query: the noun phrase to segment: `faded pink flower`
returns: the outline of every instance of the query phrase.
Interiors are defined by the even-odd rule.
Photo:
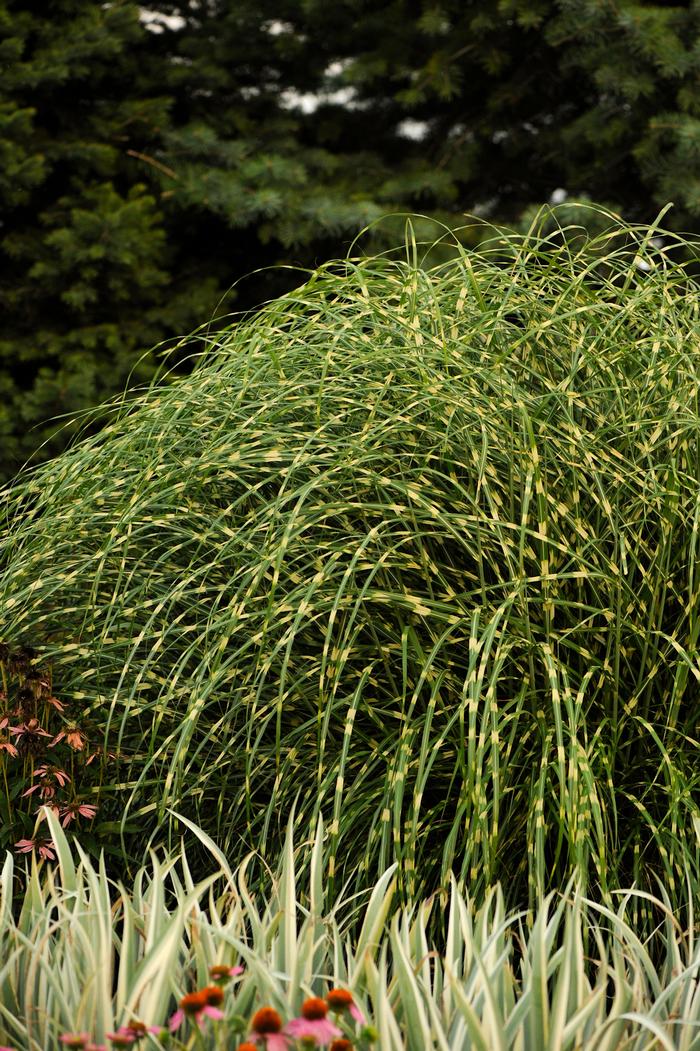
[[[49,860],[55,860],[55,855],[53,852],[53,847],[48,845],[48,841],[41,839],[23,839],[15,843],[15,848],[21,852],[27,853],[35,849],[37,850],[41,858],[45,858]]]
[[[34,776],[43,779],[55,779],[61,788],[72,780],[65,770],[58,767],[47,764],[43,764],[35,769]]]
[[[19,753],[17,749],[12,743],[8,742],[0,742],[0,751],[4,751],[8,753],[12,758],[17,757]],[[0,1051],[2,1051],[1,1047]]]
[[[24,792],[21,794],[22,798],[27,797],[39,790],[43,799],[50,799],[54,797],[55,793],[55,788],[51,785],[36,783]]]
[[[61,821],[62,827],[66,827],[79,816],[85,817],[89,819],[93,819],[97,812],[97,807],[93,805],[80,803],[77,802],[63,807],[60,811]]]
[[[85,766],[89,765],[97,758],[102,757],[102,750],[98,749],[88,754],[85,760]],[[106,759],[116,759],[116,753],[108,752],[104,755]]]
[[[34,812],[38,817],[40,821],[46,820],[45,809],[50,809],[55,816],[58,817],[60,812],[60,808],[56,802],[48,801],[38,807]]]
[[[56,766],[45,764],[36,768],[33,776],[39,780],[22,794],[22,797],[27,797],[39,790],[43,800],[53,799],[56,793],[56,784],[61,788],[72,781],[67,772]]]
[[[79,727],[74,725],[59,732],[50,743],[48,747],[53,747],[65,738],[66,743],[75,751],[81,751],[87,742],[87,737]]]
[[[49,737],[52,735],[43,729],[36,718],[32,718],[27,722],[15,727],[9,726],[9,733],[20,738],[26,737],[30,739],[35,739],[39,737]]]

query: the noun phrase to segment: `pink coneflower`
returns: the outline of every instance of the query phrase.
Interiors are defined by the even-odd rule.
[[[282,1032],[282,1020],[279,1014],[274,1008],[266,1006],[258,1010],[252,1018],[252,1027],[250,1035],[255,1041],[262,1040],[267,1051],[286,1051],[289,1041],[288,1037]]]
[[[209,976],[214,982],[221,985],[226,985],[232,978],[245,972],[242,966],[230,967],[227,965],[216,964],[209,967]]]
[[[155,1026],[149,1026],[138,1020],[132,1019],[127,1026],[122,1025],[118,1028],[117,1035],[121,1035],[130,1036],[137,1040],[144,1037],[149,1033],[160,1034],[163,1027]],[[111,1039],[111,1034],[106,1034]]]
[[[223,1012],[217,1006],[223,1002],[223,991],[217,984],[192,993],[187,994],[180,1000],[178,1009],[170,1019],[169,1026],[171,1032],[175,1032],[182,1024],[186,1017],[191,1017],[200,1027],[206,1017],[219,1020],[224,1018]]]
[[[115,1048],[127,1047],[140,1040],[149,1033],[160,1034],[162,1027],[154,1026],[149,1026],[139,1021],[133,1020],[126,1026],[120,1025],[116,1033],[106,1033],[107,1037],[112,1043]]]
[[[10,742],[0,742],[0,751],[4,751],[8,753],[13,758],[18,756],[18,751],[16,747]]]
[[[115,1033],[106,1033],[107,1037],[115,1048],[128,1048],[136,1042],[138,1038],[120,1027],[120,1029]]]
[[[286,1025],[285,1032],[296,1039],[307,1037],[315,1039],[317,1044],[326,1044],[335,1038],[343,1035],[340,1029],[326,1017],[329,1008],[326,1001],[315,996],[304,1001],[301,1010],[301,1017],[293,1019]]]
[[[325,1000],[331,1010],[337,1013],[347,1010],[350,1014],[358,1023],[362,1025],[366,1024],[366,1019],[354,1002],[352,994],[346,990],[333,988],[327,994]]]
[[[59,1037],[60,1042],[67,1048],[82,1049],[90,1042],[90,1034],[86,1032],[84,1033],[77,1033],[73,1034],[69,1033],[64,1034]]]
[[[21,852],[27,853],[36,848],[41,858],[45,858],[49,860],[55,860],[55,855],[53,852],[53,847],[48,845],[48,841],[43,839],[37,838],[33,839],[22,839],[14,844],[15,848]]]

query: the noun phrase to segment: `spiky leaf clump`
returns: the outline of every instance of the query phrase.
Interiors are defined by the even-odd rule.
[[[307,995],[328,996],[329,986],[350,995],[376,1033],[376,1041],[363,1038],[360,1022],[345,1012],[334,1015],[360,1050],[400,1051],[545,1048],[590,1051],[692,1051],[700,1019],[696,977],[700,956],[691,910],[687,924],[679,923],[665,893],[650,899],[657,931],[643,942],[628,918],[635,891],[625,891],[613,910],[581,897],[572,884],[544,899],[526,922],[522,912],[505,912],[502,887],[492,888],[479,908],[454,881],[437,897],[396,908],[394,865],[364,894],[325,899],[322,821],[297,850],[288,835],[274,873],[260,856],[247,856],[234,871],[214,846],[207,876],[193,885],[190,853],[183,840],[178,853],[160,859],[155,851],[128,887],[118,883],[79,848],[73,854],[56,817],[46,813],[57,864],[41,872],[34,861],[19,894],[13,895],[13,858],[8,854],[0,870],[0,1037],[19,1051],[42,1051],[67,1046],[60,1038],[69,1029],[101,1042],[119,1026],[167,1027],[180,997],[217,981],[211,967],[243,970],[224,984],[221,1025],[201,1028],[196,1046],[203,1051],[241,1045],[257,1008],[268,1004],[285,1019],[298,1014]],[[140,1046],[189,1048],[193,1024],[172,1044],[162,1034]],[[202,832],[188,821],[187,839],[212,849]],[[251,894],[251,880],[262,877],[257,894]],[[434,938],[435,919],[442,937]]]
[[[0,598],[5,638],[31,640],[60,670],[65,695],[80,699],[120,753],[119,768],[101,794],[104,819],[116,805],[132,856],[150,832],[167,830],[171,806],[197,820],[235,858],[264,839],[274,844],[297,793],[299,821],[328,820],[327,855],[331,873],[365,886],[397,858],[401,889],[412,895],[445,882],[450,868],[478,895],[499,879],[517,901],[561,883],[572,872],[601,890],[661,876],[673,900],[684,893],[686,869],[697,876],[699,678],[695,653],[700,625],[697,563],[700,359],[697,352],[697,287],[644,232],[620,226],[593,242],[533,234],[496,237],[486,251],[431,268],[389,257],[324,266],[295,294],[277,300],[212,346],[191,377],[146,394],[101,434],[16,484],[8,498],[9,515]]]

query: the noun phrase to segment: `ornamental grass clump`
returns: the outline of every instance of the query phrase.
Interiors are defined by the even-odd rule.
[[[610,230],[593,239],[499,233],[477,253],[458,251],[451,262],[424,268],[409,241],[408,256],[350,259],[322,266],[298,289],[207,341],[192,376],[147,391],[104,429],[44,467],[20,477],[4,495],[5,535],[0,544],[0,633],[10,641],[27,635],[61,665],[66,691],[123,751],[113,787],[119,794],[126,852],[141,857],[148,835],[172,830],[171,807],[198,821],[234,860],[262,841],[273,854],[294,798],[303,827],[325,812],[330,886],[366,887],[396,858],[400,893],[408,900],[447,884],[451,869],[478,898],[500,879],[512,904],[529,904],[574,874],[592,894],[635,883],[656,893],[658,875],[676,906],[698,887],[700,590],[698,548],[700,454],[698,284],[672,257],[681,239],[657,229],[633,229],[610,217]]]

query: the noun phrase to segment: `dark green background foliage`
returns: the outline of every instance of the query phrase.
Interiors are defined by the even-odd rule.
[[[669,198],[677,205],[665,222],[676,229],[697,229],[700,212],[700,94],[697,2],[673,5],[586,0],[449,0],[445,3],[371,0],[247,0],[156,4],[159,14],[180,16],[178,23],[159,18],[146,27],[134,2],[0,0],[0,311],[0,477],[8,477],[57,429],[47,418],[91,407],[126,384],[147,382],[157,363],[148,348],[189,331],[217,313],[250,307],[299,283],[298,273],[258,274],[221,302],[230,285],[257,268],[280,263],[309,266],[342,253],[363,225],[391,210],[419,210],[455,225],[471,210],[513,223],[560,186],[614,207],[632,221],[649,221]],[[326,95],[314,114],[289,106],[289,91]],[[405,119],[428,122],[422,142],[401,133]],[[74,431],[71,425],[48,443],[38,458],[57,453]],[[332,93],[345,88],[352,94],[343,103]]]

